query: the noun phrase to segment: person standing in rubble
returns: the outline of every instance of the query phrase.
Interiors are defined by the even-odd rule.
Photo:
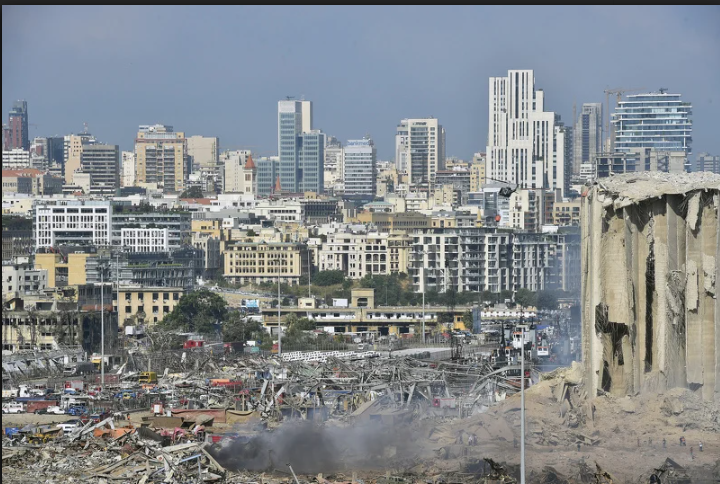
[[[703,443],[701,442],[699,442],[699,451],[702,452],[703,452]]]
[[[691,445],[690,450],[690,454],[691,460],[695,460],[694,459],[693,447]]]

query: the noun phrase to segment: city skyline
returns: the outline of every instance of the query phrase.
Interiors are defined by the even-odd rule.
[[[354,7],[181,7],[170,13],[160,7],[3,7],[3,122],[16,100],[27,100],[30,137],[81,134],[85,125],[98,140],[131,151],[139,124],[169,124],[190,135],[218,137],[220,149],[249,149],[261,156],[277,155],[277,102],[289,96],[314,102],[316,126],[343,142],[370,134],[376,144],[378,160],[393,160],[396,125],[403,118],[436,117],[447,132],[446,155],[467,159],[487,146],[489,80],[515,69],[534,70],[537,88],[545,92],[545,110],[559,114],[565,126],[574,126],[573,105],[579,113],[584,103],[602,103],[606,109],[605,89],[644,89],[632,92],[655,92],[664,87],[693,105],[693,159],[701,152],[720,153],[715,114],[716,81],[720,76],[720,8],[715,6],[623,7],[588,6],[554,7],[494,7],[474,6],[450,8]],[[163,75],[147,76],[153,59],[144,52],[156,50],[162,57]],[[503,51],[496,51],[496,41],[510,22],[527,35],[503,36]],[[198,37],[184,37],[185,30],[171,25],[191,26]],[[359,27],[352,33],[343,28],[350,16]],[[673,28],[675,37],[653,35]],[[568,46],[581,36],[585,40],[573,50]],[[614,112],[615,95],[609,95],[610,112]],[[112,26],[101,19],[114,17]],[[92,58],[93,69],[83,67]]]

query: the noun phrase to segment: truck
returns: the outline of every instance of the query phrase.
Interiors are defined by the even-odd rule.
[[[154,384],[158,382],[156,372],[151,372],[147,371],[149,372],[141,372],[138,379],[138,383],[143,383]]]

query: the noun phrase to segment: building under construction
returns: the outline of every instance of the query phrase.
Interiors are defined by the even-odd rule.
[[[657,172],[643,172],[610,177],[585,189],[582,199],[582,327],[583,357],[588,387],[618,395],[658,392],[674,387],[686,387],[701,394],[704,400],[720,402],[720,302],[717,297],[718,263],[720,256],[720,225],[717,220],[720,203],[720,176],[710,173],[672,174]]]

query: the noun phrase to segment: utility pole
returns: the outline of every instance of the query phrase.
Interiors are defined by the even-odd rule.
[[[521,484],[525,484],[525,400],[524,393],[525,381],[524,372],[525,364],[524,366],[525,353],[524,330],[524,326],[521,326],[521,403]]]
[[[277,266],[278,274],[277,272],[278,280],[278,356],[282,355],[282,338],[281,315],[281,298],[280,275],[280,259],[277,259]]]
[[[102,266],[100,266],[101,290],[101,354],[101,391],[104,391],[105,377],[105,359],[104,345],[105,341],[104,334],[104,274],[105,268]]]

